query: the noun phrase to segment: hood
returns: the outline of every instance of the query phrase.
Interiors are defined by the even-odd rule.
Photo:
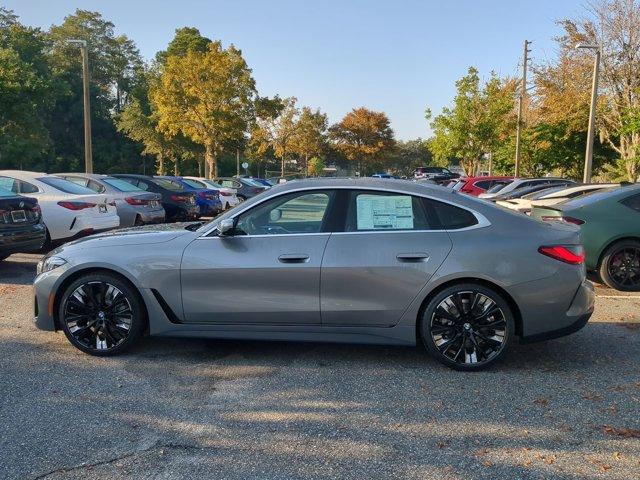
[[[187,226],[194,225],[194,222],[179,223],[152,225],[115,230],[89,236],[66,244],[54,251],[59,252],[65,250],[79,248],[96,248],[110,246],[133,245],[149,245],[167,242],[179,237],[189,234],[194,235],[194,232],[186,229]],[[197,221],[195,225],[200,224]]]

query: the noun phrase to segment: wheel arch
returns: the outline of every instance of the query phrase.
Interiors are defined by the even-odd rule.
[[[440,284],[433,289],[429,291],[421,303],[416,320],[416,345],[421,341],[421,319],[427,306],[432,299],[442,291],[452,286],[459,284],[474,283],[494,290],[503,297],[511,309],[514,316],[515,330],[517,336],[522,336],[522,314],[517,304],[511,295],[501,286],[489,280],[475,277],[462,277],[448,280]]]
[[[58,312],[62,296],[67,287],[73,282],[84,275],[89,274],[108,274],[116,277],[128,285],[134,291],[142,305],[145,325],[144,331],[147,332],[149,327],[149,311],[145,299],[136,283],[125,274],[117,270],[105,267],[97,266],[88,266],[74,271],[63,279],[61,283],[57,286],[53,304],[53,315],[54,327],[57,331],[61,329],[58,316]]]
[[[608,249],[617,243],[625,241],[633,241],[640,242],[640,237],[635,236],[631,235],[622,236],[617,238],[612,239],[599,251],[596,269],[599,270],[602,264],[603,258]]]

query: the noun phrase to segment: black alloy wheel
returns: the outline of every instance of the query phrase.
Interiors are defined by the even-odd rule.
[[[86,353],[99,356],[113,355],[126,349],[141,336],[144,322],[143,312],[138,294],[134,289],[117,277],[107,274],[89,274],[78,279],[67,288],[60,303],[59,316],[60,323],[67,337],[72,344]]]
[[[602,279],[609,287],[622,291],[640,291],[640,242],[632,240],[618,242],[608,248],[603,257],[600,269],[600,275]]]
[[[444,364],[454,369],[471,371],[483,369],[495,362],[505,354],[514,331],[514,322],[511,310],[506,302],[498,293],[481,285],[465,284],[451,287],[441,292],[433,298],[426,308],[422,318],[421,329],[423,341],[431,355]]]

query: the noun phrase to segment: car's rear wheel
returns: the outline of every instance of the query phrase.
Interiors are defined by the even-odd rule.
[[[483,369],[498,361],[506,352],[515,330],[513,314],[508,304],[502,296],[495,291],[480,284],[467,283],[452,286],[440,292],[427,304],[421,317],[420,330],[423,343],[430,354],[440,362],[454,369],[466,371],[474,371]]]
[[[599,273],[601,278],[605,284],[614,289],[622,291],[640,291],[640,242],[633,240],[623,240],[612,245],[608,248],[603,255],[600,266]]]
[[[114,275],[106,273],[90,273],[77,279],[66,288],[59,304],[58,318],[65,335],[74,346],[86,353],[98,356],[114,355],[127,349],[140,338],[144,329],[145,315],[138,292],[126,282]]]

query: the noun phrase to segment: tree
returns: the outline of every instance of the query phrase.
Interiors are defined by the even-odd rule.
[[[202,36],[199,30],[193,27],[183,27],[175,30],[175,36],[169,44],[166,50],[158,52],[155,57],[157,62],[162,65],[166,64],[166,61],[169,56],[176,56],[183,57],[189,52],[195,52],[206,53],[211,42],[209,38]]]
[[[308,174],[312,176],[318,176],[322,175],[323,171],[324,171],[325,165],[324,161],[319,157],[312,157],[308,162]]]
[[[281,160],[281,175],[284,176],[287,158],[295,151],[297,143],[297,128],[299,111],[296,105],[296,97],[282,99],[276,97],[272,99],[261,99],[259,108],[257,110],[256,120],[251,132],[250,144],[255,156],[264,156],[270,149],[275,156]]]
[[[432,155],[426,143],[423,139],[419,138],[414,140],[404,141],[397,142],[395,147],[384,160],[382,167],[394,174],[399,176],[406,177],[412,176],[417,167],[428,165],[432,163]]]
[[[590,4],[589,18],[577,21],[568,19],[559,22],[564,29],[564,35],[559,39],[560,47],[569,56],[577,61],[584,60],[585,55],[592,59],[592,53],[572,49],[576,44],[580,42],[601,46],[601,99],[597,118],[601,139],[609,144],[620,156],[620,166],[630,181],[636,181],[640,170],[640,127],[635,120],[640,113],[640,37],[637,33],[640,29],[640,5],[637,0],[600,0]]]
[[[158,129],[171,136],[181,134],[205,148],[205,176],[217,175],[217,166],[216,159],[225,141],[238,138],[247,129],[253,113],[253,103],[256,91],[251,72],[241,54],[233,45],[225,50],[219,41],[209,43],[207,52],[189,51],[184,57],[168,56],[158,88],[153,89],[151,96],[152,102],[158,113]]]
[[[328,123],[327,115],[320,112],[319,108],[315,112],[308,107],[303,107],[299,117],[295,125],[295,130],[292,149],[294,153],[300,155],[304,160],[304,168],[308,169],[309,158],[315,156],[320,155],[323,151],[326,141],[326,134]]]
[[[447,164],[451,158],[458,158],[466,174],[471,176],[476,174],[479,163],[483,156],[498,148],[514,129],[515,122],[513,117],[515,84],[511,79],[502,80],[492,73],[488,81],[481,87],[478,72],[474,67],[470,67],[467,74],[456,82],[457,93],[452,108],[443,108],[442,113],[433,119],[430,125],[434,133],[429,142],[429,146],[437,162]],[[427,109],[426,118],[432,119],[431,112]]]
[[[329,133],[336,149],[340,151],[350,162],[355,162],[359,175],[364,175],[364,170],[368,169],[369,165],[393,148],[395,141],[388,117],[382,112],[377,112],[361,107],[352,110],[338,123],[331,127]]]
[[[39,29],[27,27],[20,24],[13,12],[0,7],[0,93],[0,165],[8,167],[17,166],[30,168],[40,161],[44,153],[51,143],[46,121],[55,98],[59,91],[54,79],[45,54],[48,45],[45,35]]]

